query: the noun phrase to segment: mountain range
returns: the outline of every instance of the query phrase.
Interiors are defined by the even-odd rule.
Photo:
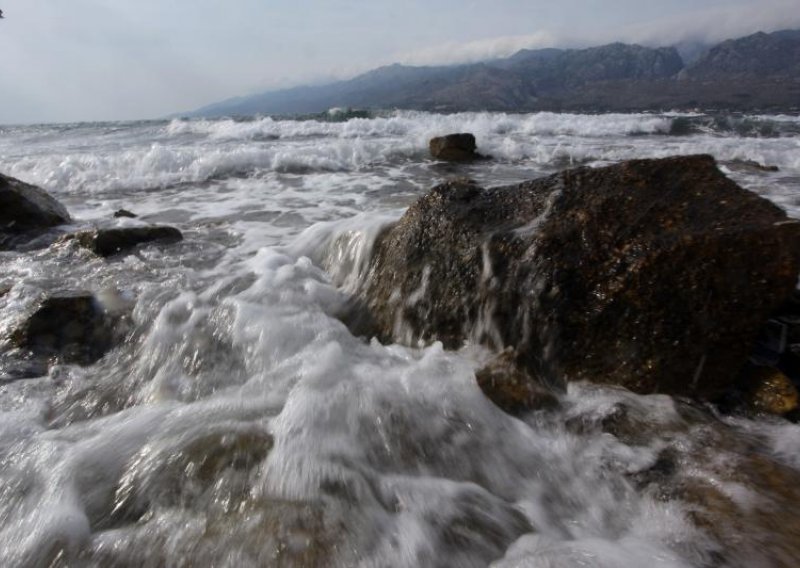
[[[446,112],[483,110],[519,112],[532,111],[630,111],[680,109],[708,109],[790,111],[800,110],[800,29],[767,33],[762,32],[710,46],[686,45],[655,48],[619,43],[583,49],[546,49],[522,50],[507,58],[472,64],[441,66],[409,66],[396,64],[378,68],[351,79],[326,85],[298,87],[231,99],[204,107],[180,116],[246,116],[258,114],[291,115],[318,113],[334,107],[369,109],[407,109]]]

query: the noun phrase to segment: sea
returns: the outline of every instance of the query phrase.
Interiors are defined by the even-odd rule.
[[[86,367],[51,361],[39,377],[20,379],[0,370],[0,566],[250,567],[257,566],[686,568],[800,566],[800,426],[778,418],[730,416],[697,402],[573,382],[553,406],[513,417],[492,404],[476,385],[475,373],[490,355],[478,345],[448,351],[439,343],[402,346],[356,335],[340,319],[342,308],[365,281],[374,238],[433,186],[452,177],[470,177],[485,187],[511,184],[575,167],[597,167],[629,159],[711,153],[728,176],[800,218],[800,116],[727,113],[577,114],[435,113],[396,111],[366,115],[336,110],[303,119],[186,119],[0,127],[0,172],[44,188],[67,207],[74,221],[62,230],[159,224],[181,229],[182,243],[147,246],[105,260],[68,242],[36,250],[0,252],[0,329],[6,337],[48,293],[73,290],[93,291],[107,312],[118,315],[124,338],[98,362]],[[469,164],[445,164],[429,158],[428,139],[453,132],[475,133],[479,151],[493,159]],[[0,362],[15,354],[8,340],[1,339]],[[131,210],[138,218],[115,218],[118,209]]]

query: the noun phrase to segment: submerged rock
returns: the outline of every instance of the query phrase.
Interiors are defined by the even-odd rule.
[[[753,160],[732,160],[727,164],[734,170],[767,172],[776,172],[780,171],[778,167],[773,165],[766,165]]]
[[[113,216],[116,218],[137,218],[137,215],[132,212],[125,209],[120,209],[115,212]]]
[[[91,364],[104,355],[113,345],[113,334],[112,323],[93,295],[87,292],[65,292],[48,297],[24,323],[11,334],[12,343],[18,347],[28,351],[35,357],[58,357],[63,363]]]
[[[635,160],[604,168],[581,168],[513,186],[485,189],[468,182],[451,182],[438,186],[409,208],[401,220],[379,237],[362,295],[382,335],[406,342],[440,340],[451,349],[469,339],[499,349],[513,346],[525,371],[554,385],[564,380],[587,380],[620,385],[641,393],[667,393],[714,399],[736,379],[766,318],[792,293],[800,266],[800,226],[775,205],[742,188],[722,174],[711,156],[689,156],[654,160]]]
[[[75,240],[82,246],[103,257],[107,257],[130,250],[141,244],[156,242],[169,243],[179,242],[183,239],[182,233],[176,228],[165,226],[151,226],[149,227],[134,227],[102,229],[77,233],[66,237],[67,240]]]
[[[518,365],[516,360],[515,353],[511,350],[506,350],[490,362],[476,373],[476,379],[479,387],[482,391],[493,403],[506,412],[512,415],[518,415],[530,410],[545,409],[550,409],[558,406],[558,400],[552,390],[528,373],[525,368]]]
[[[790,378],[778,370],[771,367],[754,367],[747,374],[747,383],[750,387],[747,400],[749,406],[753,411],[779,415],[788,414],[798,408],[798,390]]]
[[[470,133],[459,133],[457,134],[450,134],[445,136],[432,138],[429,143],[429,149],[433,158],[445,161],[469,161],[481,159],[484,157],[476,152],[476,143],[475,136]]]
[[[42,189],[11,177],[0,174],[0,250],[14,246],[15,243],[35,237],[38,233],[50,228],[69,222],[70,218],[68,212],[64,206]]]

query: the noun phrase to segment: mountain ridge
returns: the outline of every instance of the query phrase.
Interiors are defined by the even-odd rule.
[[[224,100],[178,116],[205,117],[267,115],[293,115],[318,113],[334,107],[373,109],[402,109],[447,112],[484,110],[514,112],[547,111],[636,111],[674,109],[721,108],[732,110],[761,110],[790,111],[800,109],[800,30],[783,30],[767,34],[761,32],[707,46],[698,44],[655,48],[618,42],[582,49],[523,49],[506,58],[477,63],[443,66],[414,66],[394,64],[379,67],[348,80],[315,86],[301,86]],[[681,56],[680,48],[692,58],[687,64]]]

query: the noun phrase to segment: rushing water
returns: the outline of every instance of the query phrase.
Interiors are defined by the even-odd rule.
[[[574,383],[556,407],[514,419],[487,401],[473,376],[488,354],[474,345],[449,353],[437,344],[412,348],[355,337],[336,316],[362,277],[374,235],[432,185],[450,176],[467,175],[488,186],[516,182],[577,165],[600,165],[630,158],[711,152],[731,177],[800,217],[800,118],[791,116],[476,114],[440,115],[400,112],[340,122],[257,119],[0,127],[0,171],[46,188],[69,208],[76,227],[163,223],[180,227],[186,240],[103,261],[72,245],[0,254],[0,310],[0,329],[11,330],[43,295],[53,290],[86,289],[96,292],[109,310],[123,312],[128,339],[91,367],[52,364],[44,377],[11,381],[0,367],[0,566],[584,566],[593,568],[707,566],[797,566],[800,562],[800,427],[775,419],[726,418],[687,402]],[[470,130],[492,161],[454,167],[427,159],[427,140],[436,134]],[[136,212],[139,219],[114,219],[111,214],[122,207]],[[769,173],[742,164],[746,159],[780,168]]]

